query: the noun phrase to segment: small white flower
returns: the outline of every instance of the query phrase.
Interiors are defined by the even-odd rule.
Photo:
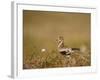
[[[45,52],[47,50],[45,49],[41,49],[41,52]]]

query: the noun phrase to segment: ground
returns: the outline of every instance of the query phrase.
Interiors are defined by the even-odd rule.
[[[25,62],[23,68],[25,69],[40,68],[49,68],[64,67],[73,67],[86,66],[90,66],[91,65],[90,62],[91,64],[90,53],[88,51],[84,53],[79,52],[77,51],[69,55],[63,55],[56,51],[52,51],[51,53],[43,52],[38,54],[38,55],[33,53],[33,55],[31,55],[25,59]]]

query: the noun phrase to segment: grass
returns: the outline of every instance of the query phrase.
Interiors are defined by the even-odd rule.
[[[87,50],[86,52],[82,53],[77,51],[71,54],[70,57],[69,57],[65,55],[61,55],[57,50],[52,50],[51,52],[45,51],[47,52],[41,52],[34,50],[34,52],[27,57],[23,59],[25,59],[24,62],[23,68],[26,69],[30,69],[35,68],[33,69],[40,68],[49,68],[64,67],[73,67],[86,66],[90,66],[91,64],[91,59],[89,58],[91,58],[90,54],[91,55],[89,51]]]

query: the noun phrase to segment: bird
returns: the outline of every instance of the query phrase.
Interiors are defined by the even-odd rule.
[[[65,55],[72,55],[70,54],[75,52],[73,51],[77,51],[75,50],[80,51],[80,48],[71,48],[65,47],[64,43],[64,39],[63,36],[59,36],[57,40],[56,39],[58,46],[57,45],[58,49],[58,50],[60,54]]]

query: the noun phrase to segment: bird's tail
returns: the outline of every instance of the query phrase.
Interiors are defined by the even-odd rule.
[[[76,50],[80,51],[80,48],[72,48],[72,50]]]
[[[83,46],[80,46],[80,48],[72,48],[72,51],[79,51],[83,53],[87,51],[87,47],[85,45],[81,45]]]

